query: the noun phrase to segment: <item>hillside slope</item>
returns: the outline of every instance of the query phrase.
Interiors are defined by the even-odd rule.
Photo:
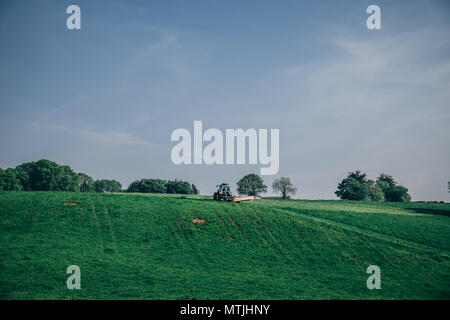
[[[239,204],[215,202],[205,197],[186,197],[165,195],[113,194],[49,192],[0,192],[0,298],[5,299],[296,299],[450,299],[450,204],[399,204],[332,201],[298,201],[258,200]],[[81,269],[81,290],[67,290],[66,285],[66,267],[77,264]],[[381,290],[368,290],[366,268],[374,264],[381,267]],[[204,219],[206,223],[193,223],[195,218]],[[79,205],[65,205],[68,201]]]

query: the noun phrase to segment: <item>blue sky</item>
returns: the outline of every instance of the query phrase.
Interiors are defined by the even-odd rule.
[[[297,198],[333,198],[337,183],[348,171],[359,169],[368,173],[372,179],[382,172],[390,173],[402,184],[408,186],[414,200],[449,200],[446,184],[450,179],[450,108],[450,5],[443,1],[217,1],[2,1],[0,5],[0,35],[2,42],[0,53],[0,168],[12,167],[22,162],[47,158],[70,166],[95,178],[115,178],[126,186],[133,180],[144,177],[182,178],[197,184],[203,193],[212,193],[216,184],[223,181],[233,184],[246,173],[260,171],[255,165],[175,166],[170,159],[170,133],[179,127],[192,130],[193,120],[202,120],[205,128],[280,128],[280,170],[278,175],[263,177],[268,186],[278,176],[289,176],[299,190]],[[366,8],[370,3],[381,6],[382,30],[371,31],[366,28]],[[66,9],[72,3],[81,7],[82,29],[70,31],[66,27]]]

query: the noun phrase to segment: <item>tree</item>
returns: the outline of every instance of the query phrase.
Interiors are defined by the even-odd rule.
[[[409,202],[411,201],[411,197],[408,192],[408,190],[406,187],[399,185],[391,187],[385,192],[386,201],[393,202]]]
[[[283,199],[288,199],[290,196],[295,194],[297,190],[297,188],[293,185],[288,177],[282,177],[278,179],[275,179],[272,185],[272,189],[277,193],[281,193]]]
[[[60,172],[59,165],[52,161],[46,159],[42,159],[35,162],[27,163],[20,166],[28,171],[30,190],[37,191],[53,191],[57,189],[57,177]]]
[[[397,183],[391,175],[382,173],[378,176],[376,184],[383,190],[385,200],[391,202],[411,202],[411,197],[408,193],[408,189],[405,187],[397,184]]]
[[[0,169],[0,191],[4,190],[3,188],[5,183],[4,178],[5,178],[5,174],[3,169],[1,167]]]
[[[370,200],[368,192],[368,182],[361,182],[351,177],[347,177],[341,181],[338,185],[337,190],[335,193],[337,196],[344,200],[353,200],[366,201]]]
[[[90,192],[94,191],[94,180],[89,176],[83,173],[79,173],[79,188],[80,192]]]
[[[28,173],[21,167],[17,167],[14,169],[17,180],[18,179],[21,186],[21,190],[28,191],[30,191],[29,181],[30,179]]]
[[[168,181],[159,179],[140,179],[142,180],[137,180],[131,183],[127,189],[127,192],[148,193],[160,193],[183,194],[198,194],[199,192],[195,185],[189,183],[189,182],[177,179]]]
[[[111,192],[120,192],[122,191],[122,187],[121,183],[115,180],[109,180],[108,191]]]
[[[8,191],[18,191],[22,190],[22,186],[20,183],[19,179],[17,178],[15,170],[11,168],[7,168],[9,169],[4,170],[1,178],[2,180],[1,184],[3,185],[3,190]]]
[[[384,182],[386,183],[391,187],[395,186],[397,184],[391,175],[382,173],[377,177],[377,182]]]
[[[263,193],[267,192],[267,187],[259,176],[255,174],[248,174],[241,179],[237,182],[238,190],[237,188],[238,193],[243,195],[244,194],[248,195],[257,196],[261,193]]]
[[[410,197],[407,193],[406,187],[396,188],[399,187],[391,175],[383,173],[380,174],[375,181],[368,179],[366,174],[358,170],[353,172],[349,172],[346,178],[339,183],[335,194],[342,199],[351,200],[376,201],[402,201],[406,202],[410,200]],[[406,189],[406,194],[404,190],[404,189]]]
[[[359,170],[357,170],[353,172],[349,172],[347,178],[350,178],[355,180],[361,183],[365,183],[368,182],[367,177],[366,179],[367,175],[366,173],[361,173],[361,171]]]
[[[338,185],[335,194],[339,197],[344,200],[349,200],[370,201],[369,189],[370,189],[373,182],[367,179],[367,174],[357,170],[353,172],[348,172],[347,177],[342,180]]]
[[[65,191],[78,192],[80,189],[80,178],[79,174],[75,172],[68,166],[59,166],[57,175],[56,180],[56,184],[53,190],[60,191]]]
[[[185,181],[175,179],[176,180],[171,181],[170,179],[167,183],[167,188],[166,192],[168,193],[177,194],[193,194],[193,190],[190,183],[189,183]]]
[[[97,192],[120,192],[122,191],[122,187],[121,183],[115,180],[103,179],[99,180],[94,181],[94,190]]]
[[[377,180],[376,183],[377,186],[382,190],[383,194],[391,187],[389,183],[385,181],[379,180]]]
[[[448,183],[448,191],[450,194],[450,180]]]
[[[68,166],[62,166],[52,161],[46,159],[42,159],[35,162],[29,162],[21,164],[14,169],[15,170],[17,179],[19,180],[23,190],[32,191],[79,191],[79,176]]]
[[[368,193],[368,197],[370,201],[376,201],[374,202],[384,201],[385,199],[385,194],[382,187],[379,185],[385,183],[387,184],[387,182],[381,181],[376,182],[372,181],[369,180],[368,185],[368,190],[367,188]]]
[[[19,179],[21,183],[23,190],[28,191],[32,191],[33,189],[31,178],[32,177],[35,166],[35,162],[27,162],[19,165],[15,167],[16,172],[18,172]]]
[[[140,179],[142,180],[137,180],[131,183],[127,189],[127,192],[148,193],[165,193],[167,189],[167,183],[165,180],[157,179]]]

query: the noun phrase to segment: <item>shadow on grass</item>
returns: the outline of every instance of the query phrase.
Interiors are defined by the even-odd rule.
[[[450,211],[446,210],[433,209],[429,208],[409,208],[406,210],[412,211],[416,213],[425,214],[436,215],[440,215],[450,217]]]
[[[427,208],[408,208],[405,210],[420,214],[439,215],[450,217],[450,211],[446,210],[435,209]],[[310,214],[315,213],[317,214],[329,212],[334,212],[332,211],[326,210],[304,209],[289,207],[282,207],[278,208],[280,209],[293,212],[297,212],[303,214]],[[369,214],[375,214],[379,215],[381,213],[377,212],[371,212],[369,211],[364,213]],[[335,212],[344,213],[345,215],[345,211],[333,211]]]

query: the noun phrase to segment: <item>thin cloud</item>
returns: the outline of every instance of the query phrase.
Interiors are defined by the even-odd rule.
[[[444,30],[424,29],[419,31],[385,36],[376,40],[358,39],[345,36],[329,41],[338,54],[332,58],[282,69],[265,78],[262,91],[270,95],[260,100],[260,105],[264,106],[264,101],[278,101],[286,108],[278,114],[271,113],[273,121],[278,118],[285,128],[284,145],[297,145],[298,149],[289,151],[289,158],[280,160],[281,164],[291,162],[292,169],[297,171],[296,180],[302,183],[303,173],[320,171],[318,163],[332,161],[333,171],[345,174],[348,170],[361,169],[373,172],[386,171],[396,176],[398,180],[408,186],[415,199],[432,198],[437,199],[445,197],[446,191],[437,182],[448,178],[449,168],[445,163],[450,156],[450,151],[446,147],[450,134],[448,102],[450,98],[450,57],[437,54],[440,48],[450,47],[449,37],[442,37]],[[320,190],[329,190],[331,197],[337,183],[333,175],[320,182]],[[271,109],[269,105],[257,117],[262,120],[266,118]],[[304,170],[293,169],[300,163]],[[420,179],[415,179],[415,174],[420,175]]]
[[[150,147],[156,146],[151,142],[138,138],[130,134],[122,132],[107,132],[95,131],[90,129],[78,128],[71,128],[67,126],[61,125],[33,124],[35,128],[48,130],[57,132],[77,137],[84,140],[110,145],[127,146]]]

